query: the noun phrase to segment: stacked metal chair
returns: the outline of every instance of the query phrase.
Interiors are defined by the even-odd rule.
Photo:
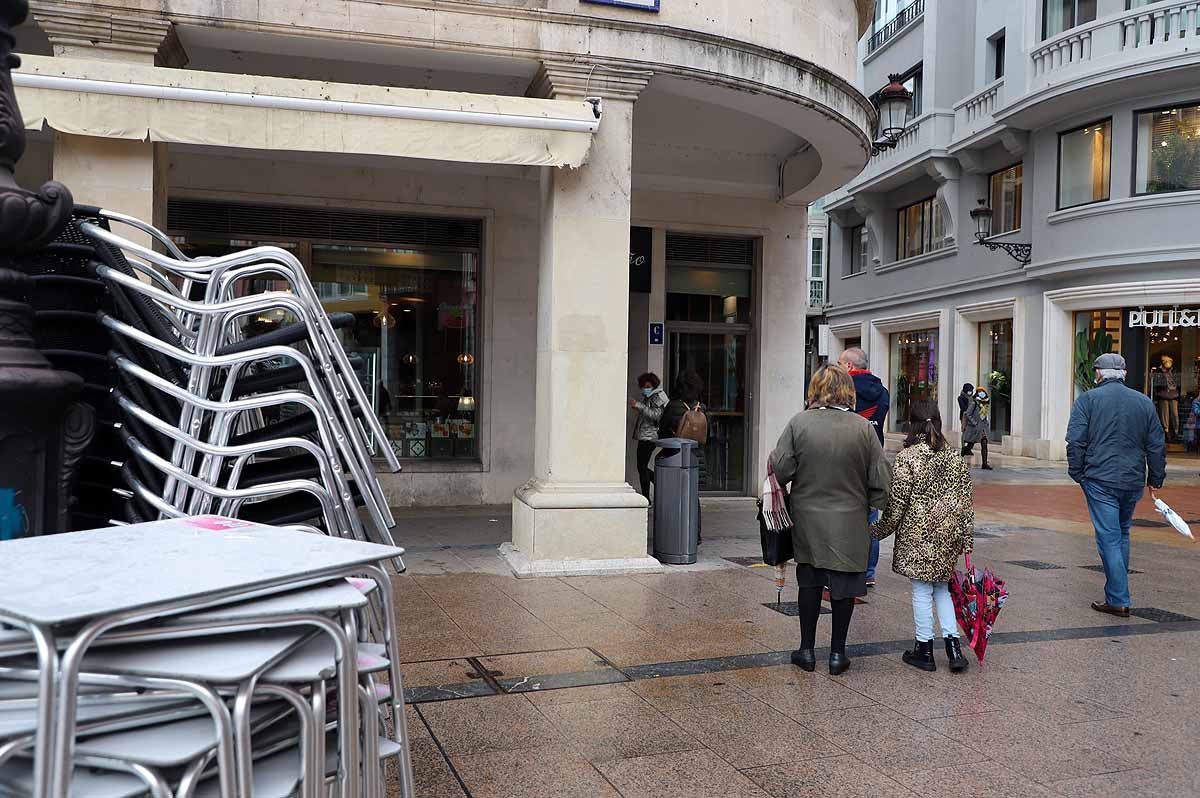
[[[93,207],[77,206],[75,221],[56,247],[72,266],[47,269],[49,282],[76,283],[97,295],[99,312],[73,311],[72,320],[107,330],[108,353],[100,352],[93,333],[87,351],[73,358],[96,371],[97,394],[104,394],[104,378],[116,389],[97,399],[103,409],[100,439],[120,441],[122,452],[88,453],[77,512],[92,521],[106,515],[116,523],[213,513],[393,545],[394,518],[373,469],[376,451],[393,473],[401,468],[336,332],[354,321],[350,314],[326,314],[302,265],[283,248],[261,247],[219,258],[189,260],[164,233],[139,220]],[[281,310],[291,321],[268,333],[246,337],[243,321]],[[289,289],[237,296],[242,281],[265,276]],[[116,234],[115,223],[148,233],[166,255]],[[95,472],[107,469],[121,480],[107,497]]]

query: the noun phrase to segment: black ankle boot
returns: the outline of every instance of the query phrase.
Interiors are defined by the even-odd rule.
[[[950,670],[955,673],[967,671],[969,664],[961,649],[959,637],[948,637],[944,639],[946,654]]]
[[[792,664],[807,672],[812,672],[815,670],[816,660],[814,651],[811,649],[797,649],[792,652],[791,659]]]
[[[905,663],[917,668],[928,672],[932,672],[936,671],[936,663],[933,656],[933,641],[927,641],[925,642],[914,640],[914,650],[904,652],[903,659]]]
[[[845,653],[841,653],[831,652],[829,658],[829,671],[830,675],[835,676],[843,674],[850,669],[851,661]]]

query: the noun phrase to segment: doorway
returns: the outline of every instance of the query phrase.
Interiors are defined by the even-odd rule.
[[[754,361],[751,355],[754,264],[757,260],[757,239],[667,235],[666,357],[667,391],[670,396],[676,379],[687,370],[696,371],[704,385],[701,400],[709,420],[709,435],[701,463],[700,490],[709,495],[748,495],[749,481],[750,426]]]
[[[685,332],[672,329],[668,337],[668,373],[677,375],[691,369],[700,374],[705,386],[701,399],[709,420],[709,435],[701,468],[700,484],[701,492],[740,495],[746,494],[747,436],[747,385],[749,357],[748,333],[691,331]]]

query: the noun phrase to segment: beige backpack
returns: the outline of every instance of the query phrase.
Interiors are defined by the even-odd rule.
[[[676,437],[695,441],[702,446],[706,444],[708,435],[708,421],[698,401],[694,408],[688,408],[681,418],[676,431]]]

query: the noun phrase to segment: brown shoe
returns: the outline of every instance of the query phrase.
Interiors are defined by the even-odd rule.
[[[1095,611],[1112,615],[1123,618],[1130,617],[1130,607],[1115,607],[1103,602],[1093,602],[1090,607]]]

